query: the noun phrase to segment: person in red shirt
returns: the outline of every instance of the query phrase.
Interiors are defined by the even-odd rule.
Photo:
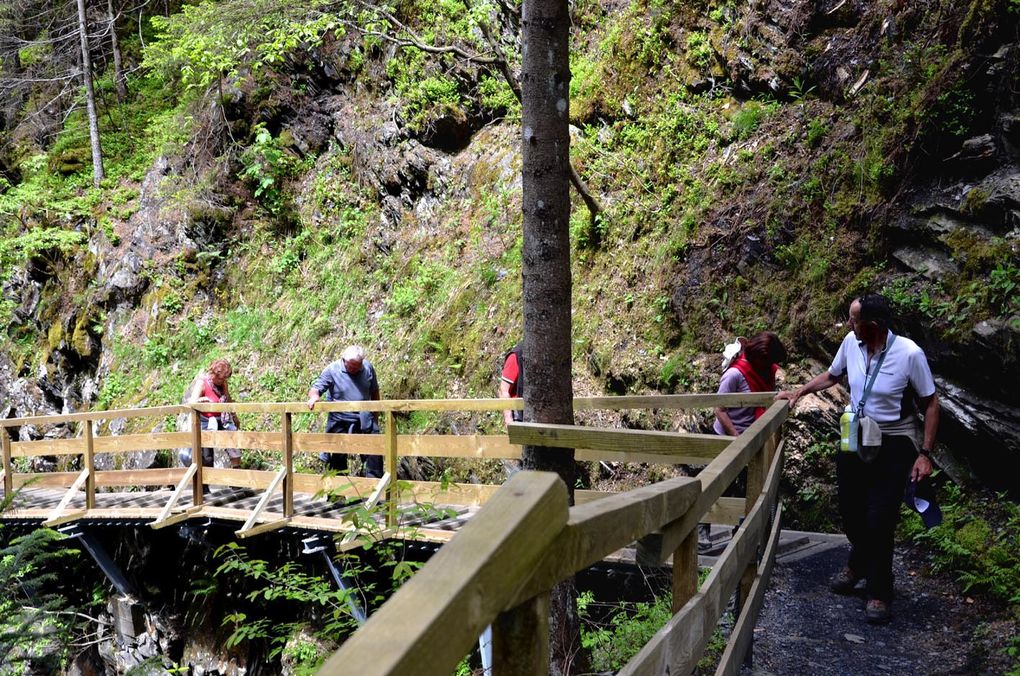
[[[718,393],[759,392],[770,392],[775,390],[775,375],[778,369],[778,364],[786,360],[787,352],[778,335],[770,331],[764,331],[746,340],[741,338],[742,349],[740,353],[725,371],[721,379]],[[765,412],[765,407],[717,407],[715,410],[716,418],[714,425],[714,433],[725,436],[737,436]]]
[[[511,351],[506,354],[500,380],[499,398],[523,398],[524,382],[522,344],[518,343]],[[504,410],[504,421],[508,424],[515,421],[519,422],[523,420],[523,411]]]

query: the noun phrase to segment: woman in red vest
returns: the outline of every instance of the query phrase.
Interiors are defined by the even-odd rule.
[[[718,393],[772,392],[776,390],[775,375],[779,364],[787,359],[787,351],[775,332],[764,331],[748,339],[740,339],[742,350],[722,375]],[[737,436],[747,428],[765,412],[765,407],[717,407],[715,410],[716,420],[713,427],[717,435]]]
[[[233,372],[228,360],[216,359],[210,365],[206,371],[199,374],[189,389],[188,403],[226,403],[232,401],[229,391],[228,381]],[[239,428],[236,413],[227,412],[201,412],[199,417],[201,430],[217,430],[235,431]],[[236,447],[226,449],[231,468],[236,468],[240,466],[241,453]],[[213,448],[202,448],[202,465],[213,466],[214,453]],[[180,450],[180,458],[182,465],[189,466],[192,461],[190,448]]]

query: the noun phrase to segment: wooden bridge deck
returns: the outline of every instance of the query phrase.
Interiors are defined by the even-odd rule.
[[[158,527],[162,524],[156,523],[173,493],[171,488],[147,491],[101,492],[95,494],[95,507],[86,511],[84,492],[72,495],[55,522],[78,520],[129,521],[148,521]],[[284,495],[271,494],[256,524],[278,527],[286,526],[324,532],[354,532],[351,516],[364,502],[359,500],[344,504],[308,494],[294,493],[294,515],[287,520],[283,515]],[[177,523],[185,519],[214,518],[226,521],[245,522],[257,507],[262,495],[250,489],[229,487],[210,487],[199,510],[194,508],[190,486],[179,493],[179,505],[166,523]],[[424,520],[415,505],[410,503],[397,506],[397,514],[407,515],[400,519],[401,537],[408,539],[445,542],[480,508],[476,505],[431,505]],[[27,486],[14,493],[12,507],[0,516],[0,521],[41,523],[51,519],[54,510],[65,496],[65,490]],[[387,529],[385,512],[371,512],[380,533],[385,533]],[[361,512],[358,517],[363,521],[368,514]],[[251,534],[260,533],[256,525]]]

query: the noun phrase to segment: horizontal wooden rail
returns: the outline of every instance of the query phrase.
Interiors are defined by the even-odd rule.
[[[168,406],[128,409],[122,409],[53,415],[36,416],[17,418],[0,419],[0,427],[6,428],[40,424],[60,424],[70,422],[105,420],[112,420],[120,418],[157,417],[161,418],[170,415],[174,415],[192,410],[190,406],[175,405],[177,406]]]
[[[600,451],[633,452],[646,454],[681,455],[703,462],[713,459],[732,442],[732,437],[713,435],[642,430],[589,428],[570,425],[557,425],[533,423],[513,423],[507,426],[509,438],[515,444],[570,448],[582,448]]]
[[[156,433],[113,436],[96,436],[94,440],[95,453],[119,453],[176,448],[188,445],[191,438],[189,432],[178,432],[174,433]],[[34,457],[44,455],[77,455],[83,453],[83,438],[67,439],[42,440],[12,443],[12,457]]]
[[[479,513],[376,613],[327,661],[318,673],[325,675],[342,674],[395,674],[448,676],[481,633],[514,594],[544,550],[566,523],[568,512],[566,488],[555,474],[518,472],[500,489],[490,502],[490,508]]]
[[[666,673],[684,674],[692,672],[706,647],[716,626],[745,570],[760,550],[762,537],[768,527],[780,480],[782,461],[782,453],[777,453],[766,477],[764,489],[751,510],[698,592],[645,646],[618,674],[625,675],[658,675]]]

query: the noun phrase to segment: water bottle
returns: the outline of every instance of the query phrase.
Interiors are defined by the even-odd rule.
[[[207,427],[207,431],[217,431],[218,429],[219,418],[218,414],[208,418]]]
[[[841,416],[840,421],[841,440],[840,447],[840,451],[851,451],[852,422],[855,416],[851,406],[847,405],[844,412]]]

